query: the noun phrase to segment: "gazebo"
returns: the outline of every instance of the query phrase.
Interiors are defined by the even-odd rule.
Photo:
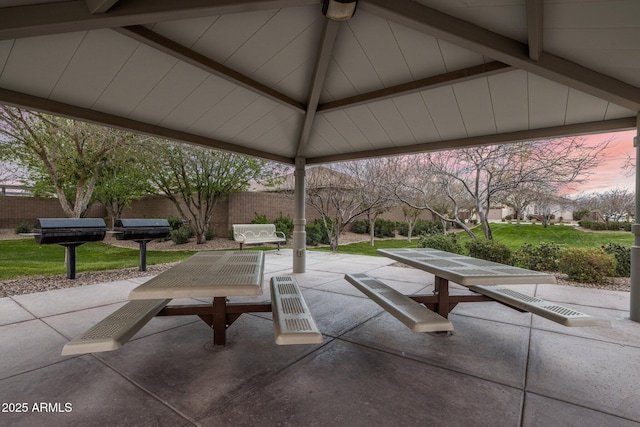
[[[294,272],[305,272],[305,165],[345,160],[639,128],[640,101],[640,3],[636,0],[577,0],[569,2],[546,0],[233,0],[8,0],[0,2],[0,102],[185,142],[296,165],[296,206],[293,260]],[[640,321],[640,224],[633,225],[636,241],[632,251],[631,320]]]

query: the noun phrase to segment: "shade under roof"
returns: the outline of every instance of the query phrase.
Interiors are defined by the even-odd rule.
[[[640,99],[640,4],[637,0],[602,1],[516,0],[361,0],[354,18],[344,22],[329,21],[321,14],[321,1],[133,0],[39,1],[0,1],[0,102],[31,108],[170,138],[290,163],[299,156],[312,163],[476,145],[636,128]]]

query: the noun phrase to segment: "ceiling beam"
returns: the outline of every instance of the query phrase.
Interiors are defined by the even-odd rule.
[[[440,151],[486,145],[505,144],[526,141],[592,134],[635,129],[637,125],[637,116],[632,117],[560,126],[488,135],[482,136],[441,141],[427,142],[416,144],[332,155],[314,157],[305,159],[307,164],[319,164],[368,158],[404,155],[435,151]]]
[[[166,139],[193,144],[210,148],[237,153],[287,164],[294,164],[294,160],[291,158],[222,141],[151,124],[85,108],[50,100],[0,88],[0,103],[79,120],[116,128]]]
[[[66,1],[0,8],[0,40],[12,39],[106,28],[140,25],[157,22],[253,11],[278,9],[287,7],[307,5],[318,5],[318,0],[153,0],[126,0],[104,13],[91,13],[85,0]],[[114,0],[98,0],[97,2],[107,4]]]
[[[304,157],[311,130],[317,111],[320,96],[324,83],[339,28],[339,22],[328,19],[325,19],[319,45],[318,52],[312,76],[307,105],[307,110],[304,119],[300,137],[297,149],[296,157]]]
[[[459,70],[425,78],[415,81],[405,83],[390,87],[325,103],[318,106],[318,112],[326,113],[331,111],[395,97],[463,82],[514,70],[515,67],[495,61]]]
[[[578,90],[634,111],[640,111],[640,88],[634,86],[597,72],[557,56],[542,51],[537,62],[529,58],[529,50],[527,45],[470,23],[425,6],[411,0],[364,0],[359,3],[359,7],[369,12],[418,30],[461,47]]]
[[[528,40],[529,58],[534,61],[538,61],[543,50],[543,0],[526,0],[526,12],[527,20]]]
[[[262,96],[267,97],[279,103],[293,108],[300,112],[306,112],[306,106],[302,103],[268,86],[258,82],[245,75],[238,72],[214,60],[196,52],[178,43],[148,29],[142,26],[129,26],[131,27],[113,28],[113,30],[187,63],[207,72],[239,85]]]
[[[119,0],[85,0],[86,5],[88,9],[91,14],[102,13],[106,12],[113,7]]]

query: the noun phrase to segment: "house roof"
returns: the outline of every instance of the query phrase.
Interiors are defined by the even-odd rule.
[[[635,128],[640,104],[640,5],[637,0],[360,0],[354,18],[341,22],[327,20],[322,14],[320,0],[292,0],[8,0],[0,1],[0,102],[293,164],[296,157],[305,157],[308,164],[341,160]]]

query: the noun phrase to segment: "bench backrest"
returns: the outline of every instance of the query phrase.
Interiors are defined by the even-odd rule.
[[[274,237],[276,234],[276,229],[274,224],[233,224],[234,241],[244,241],[244,238],[240,235],[244,235],[248,239],[264,237]]]

